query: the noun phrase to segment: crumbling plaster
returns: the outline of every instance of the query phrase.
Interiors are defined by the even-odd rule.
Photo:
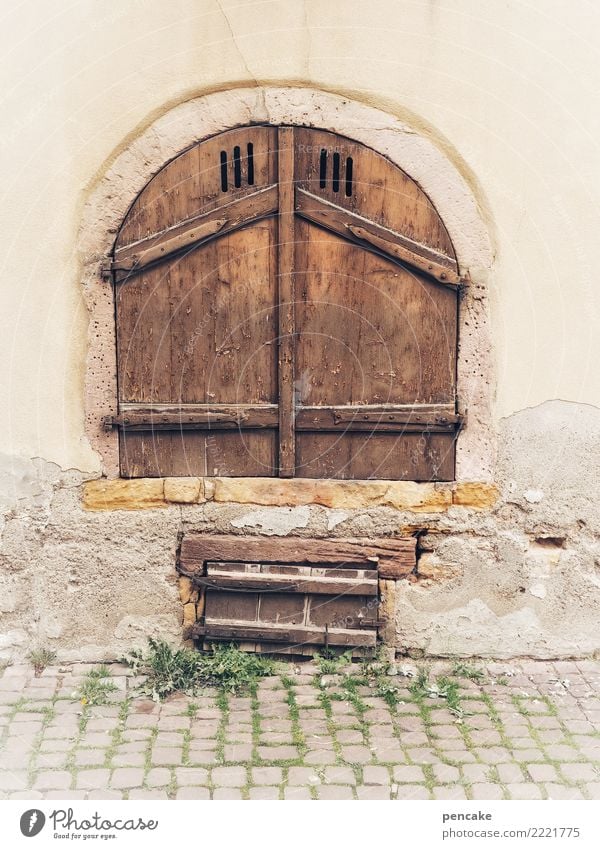
[[[431,513],[384,507],[336,509],[311,504],[295,508],[209,501],[138,510],[84,510],[81,495],[84,476],[40,461],[17,463],[5,456],[0,464],[1,474],[10,482],[11,500],[5,503],[0,552],[0,658],[19,658],[35,644],[56,649],[63,660],[113,658],[134,645],[142,645],[147,634],[159,634],[175,641],[180,640],[182,608],[177,592],[174,564],[179,535],[186,530],[247,534],[291,534],[301,537],[378,537],[420,529],[420,555],[415,576],[395,584],[395,626],[387,627],[387,637],[401,651],[421,655],[569,657],[600,652],[597,612],[600,599],[600,409],[555,400],[508,417],[500,423],[496,480],[500,496],[494,505],[481,510],[455,505]]]

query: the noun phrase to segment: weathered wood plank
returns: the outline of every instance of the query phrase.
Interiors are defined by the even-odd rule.
[[[119,415],[105,417],[104,424],[106,428],[118,427],[130,431],[235,429],[250,428],[277,428],[279,419],[277,405],[222,405],[187,405],[177,408],[170,405],[158,405],[154,408],[145,408],[132,405],[123,405]]]
[[[294,129],[290,127],[281,127],[278,134],[279,224],[279,260],[278,271],[279,293],[279,477],[292,477],[295,471],[294,380],[295,367],[294,346],[295,321],[294,250],[295,229],[294,222]]]
[[[377,595],[377,580],[346,579],[308,576],[304,577],[299,576],[265,575],[236,573],[235,576],[228,572],[211,571],[205,576],[194,576],[194,585],[216,588],[225,588],[246,591],[263,590],[271,592],[283,592],[324,595]]]
[[[206,617],[204,623],[198,623],[192,627],[191,632],[194,637],[206,636],[211,637],[237,639],[253,639],[287,643],[310,643],[320,645],[371,646],[375,645],[377,633],[375,628],[367,628],[363,630],[334,628],[329,629],[307,628],[303,625],[287,625],[283,627],[270,623],[262,623],[251,626],[245,621],[232,621],[224,622]]]
[[[273,185],[237,199],[228,204],[155,234],[141,241],[115,251],[114,259],[110,266],[119,281],[142,271],[147,266],[168,260],[183,251],[189,251],[213,237],[231,232],[253,221],[276,213],[278,209],[278,187]]]
[[[416,563],[416,538],[410,537],[371,540],[361,539],[332,539],[322,540],[295,538],[268,539],[259,537],[243,537],[228,535],[210,535],[189,533],[184,535],[181,546],[179,569],[182,574],[192,577],[197,574],[204,574],[206,561],[223,561],[289,563],[312,565],[333,565],[337,567],[347,564],[356,567],[377,569],[382,577],[404,577],[414,570]]]
[[[327,200],[311,194],[297,187],[295,207],[297,214],[350,240],[365,242],[395,259],[412,266],[443,284],[457,287],[463,281],[456,269],[456,263],[451,257],[434,252],[426,245],[413,242],[400,234],[342,208]]]

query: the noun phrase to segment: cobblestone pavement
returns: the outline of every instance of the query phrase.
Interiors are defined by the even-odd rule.
[[[394,698],[357,680],[356,663],[339,675],[322,675],[314,663],[281,665],[282,674],[261,680],[252,692],[238,697],[207,689],[194,698],[176,696],[159,705],[136,694],[136,679],[126,667],[111,665],[112,680],[118,688],[106,706],[85,706],[72,696],[91,666],[51,667],[35,678],[29,666],[7,666],[0,679],[0,788],[1,798],[44,799],[362,799],[600,799],[600,661],[486,663],[483,679],[469,666],[461,668],[440,662],[430,663],[427,687],[416,687],[416,679],[398,676],[386,680],[399,687]],[[451,673],[456,685],[452,699],[436,697],[436,683]]]

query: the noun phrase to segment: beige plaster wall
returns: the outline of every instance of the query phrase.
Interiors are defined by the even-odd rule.
[[[600,82],[600,67],[590,35],[600,23],[600,8],[581,4],[576,16],[567,0],[483,4],[470,0],[415,3],[396,0],[280,0],[273,2],[190,0],[148,0],[9,3],[5,7],[0,66],[2,97],[2,194],[0,231],[3,284],[0,288],[0,392],[5,413],[0,434],[0,451],[94,472],[101,468],[84,435],[83,386],[88,316],[81,297],[78,234],[82,211],[96,185],[127,144],[173,105],[210,91],[260,83],[304,85],[338,93],[390,112],[431,138],[470,182],[492,236],[496,258],[491,284],[493,339],[498,376],[495,419],[555,398],[600,406],[598,299],[594,294],[593,254],[600,222],[598,206],[600,171],[595,93]]]

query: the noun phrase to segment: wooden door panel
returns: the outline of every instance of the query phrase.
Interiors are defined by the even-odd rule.
[[[432,434],[406,433],[402,435],[358,432],[334,433],[304,433],[297,433],[296,446],[296,473],[298,477],[366,480],[371,479],[427,481],[432,480],[444,481],[453,480],[455,434]]]
[[[120,442],[120,455],[121,475],[126,477],[209,476],[225,476],[242,477],[246,476],[269,477],[276,475],[278,447],[277,442],[277,431],[273,429],[227,431],[214,429],[209,431],[162,431],[138,432],[122,431]]]
[[[121,473],[125,476],[211,475],[449,480],[453,477],[455,432],[461,417],[456,414],[457,287],[460,277],[452,244],[436,210],[420,187],[385,157],[349,139],[308,128],[247,127],[226,132],[190,148],[165,166],[138,196],[119,232],[112,265],[116,288],[119,411],[106,425],[121,427]]]
[[[326,131],[296,127],[296,185],[341,207],[398,232],[415,241],[424,244],[454,260],[455,255],[451,240],[439,215],[423,190],[406,174],[382,155],[352,140]],[[352,160],[350,180],[348,180],[348,159]],[[337,183],[335,178],[336,161],[337,165]]]
[[[119,285],[117,297],[120,402],[145,402],[169,404],[210,403],[267,403],[277,401],[276,218],[270,218],[219,238],[171,263],[148,270]]]
[[[134,203],[121,228],[116,243],[117,250],[179,224],[184,221],[230,203],[233,198],[240,197],[277,182],[277,128],[256,126],[236,129],[218,135],[183,152],[160,170],[142,191]],[[236,181],[234,154],[239,147],[239,179]],[[226,189],[223,180],[223,153],[225,157]],[[249,145],[251,145],[252,156],[249,162]]]
[[[454,292],[367,250],[362,249],[306,221],[296,221],[296,329],[297,333],[296,380],[301,403],[305,405],[423,404],[453,402],[455,394],[456,296]]]

